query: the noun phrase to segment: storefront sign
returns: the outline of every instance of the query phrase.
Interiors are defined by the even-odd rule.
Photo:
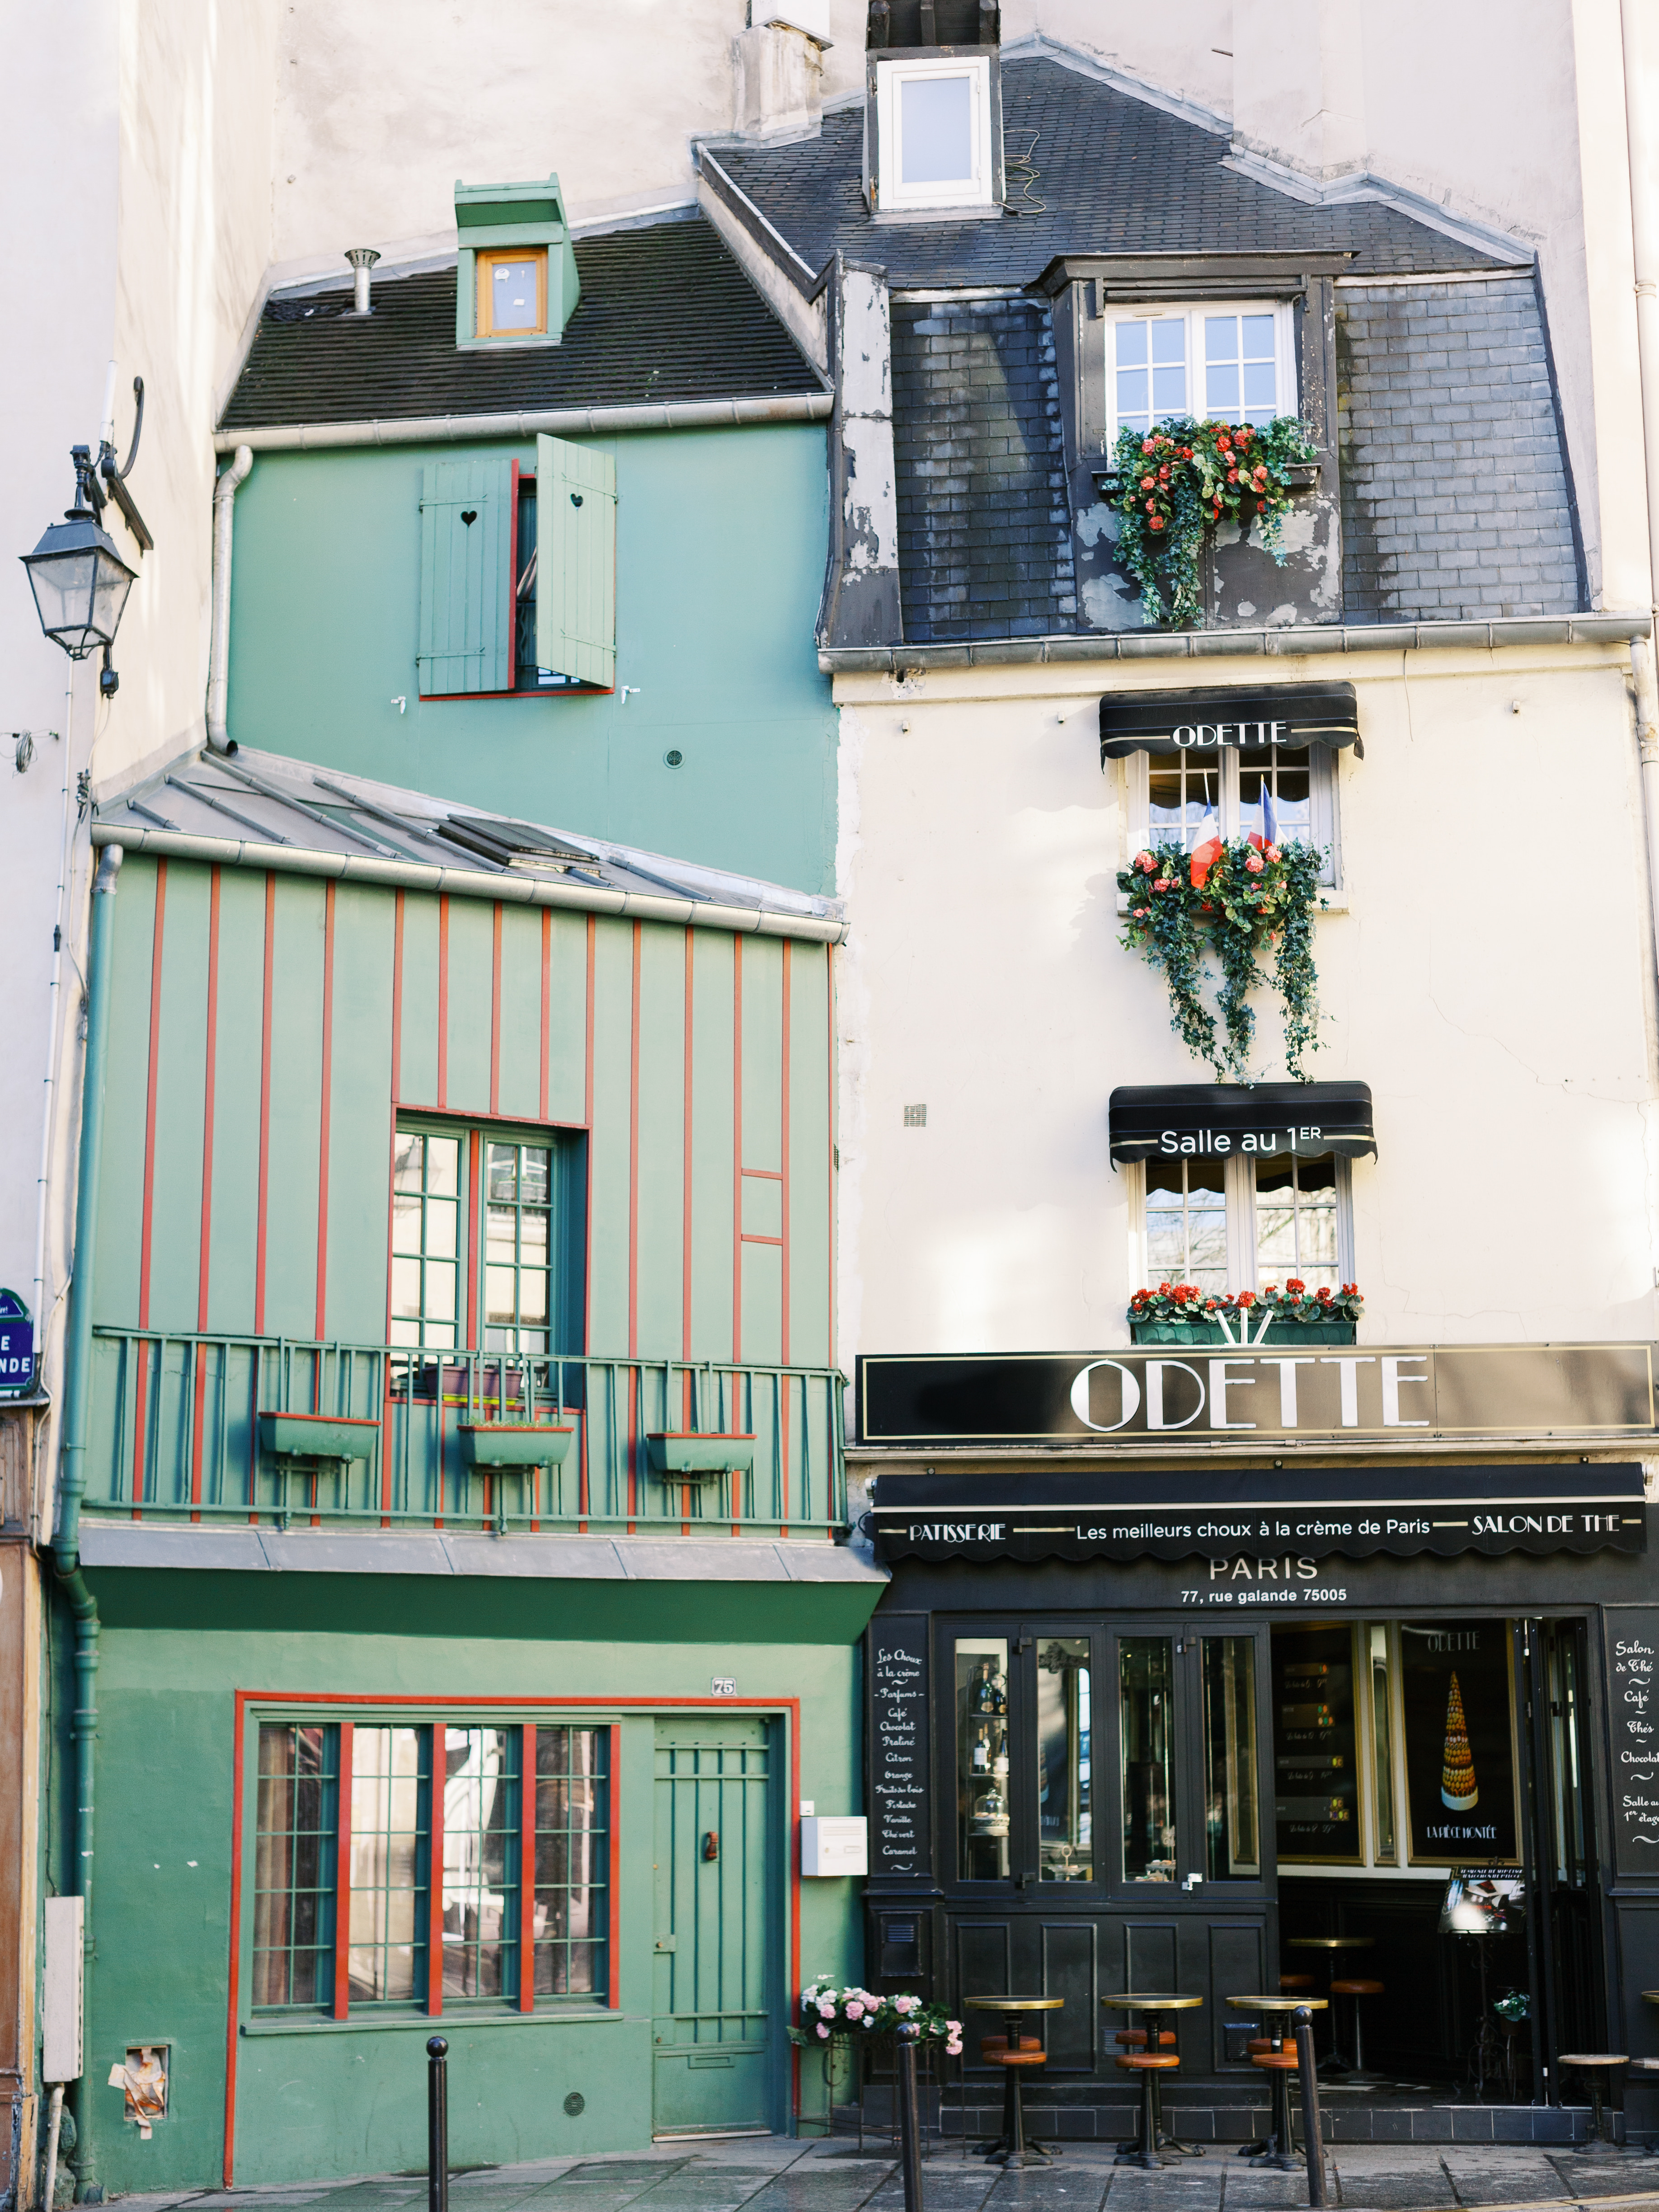
[[[1659,1607],[1609,1607],[1606,1616],[1609,1717],[1612,1751],[1615,1864],[1620,1875],[1652,1878],[1659,1874]]]
[[[870,1517],[878,1557],[945,1559],[1199,1559],[1192,1571],[1212,1601],[1242,1607],[1294,1605],[1324,1558],[1644,1550],[1643,1468],[1632,1463],[1417,1468],[1331,1467],[1243,1471],[1176,1468],[1119,1475],[1058,1468],[1001,1473],[883,1474]]]
[[[859,1427],[863,1443],[910,1446],[1155,1438],[1178,1434],[1227,1438],[1360,1435],[1421,1439],[1512,1435],[1637,1437],[1656,1427],[1652,1346],[1646,1344],[1528,1345],[1300,1349],[1292,1341],[1263,1348],[1212,1345],[1140,1346],[1111,1352],[927,1358],[866,1357],[858,1361]]]
[[[1517,1858],[1517,1820],[1510,1638],[1507,1623],[1474,1617],[1400,1626],[1405,1761],[1409,1811],[1409,1857],[1412,1863],[1462,1865],[1476,1855],[1500,1864]]]
[[[909,1876],[927,1875],[931,1869],[927,1783],[928,1745],[927,1616],[878,1615],[868,1632],[868,1662],[872,1702],[870,1875]]]
[[[1109,1155],[1117,1164],[1148,1158],[1309,1156],[1334,1152],[1351,1158],[1376,1153],[1371,1092],[1365,1083],[1343,1082],[1328,1084],[1194,1085],[1121,1086],[1112,1091],[1109,1107]]]
[[[0,1289],[0,1399],[32,1395],[34,1387],[36,1362],[33,1325],[28,1308],[18,1294],[8,1289]]]
[[[1273,746],[1302,749],[1316,743],[1336,749],[1353,745],[1362,757],[1355,687],[1351,683],[1289,684],[1253,690],[1218,688],[1192,690],[1156,690],[1103,697],[1099,704],[1102,761],[1126,757],[1136,750],[1218,752],[1225,748],[1262,756]]]

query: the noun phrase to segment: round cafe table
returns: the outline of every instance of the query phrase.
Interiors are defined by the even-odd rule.
[[[1296,2155],[1290,2109],[1287,2070],[1273,2069],[1273,2132],[1268,2140],[1246,2144],[1238,2154],[1249,2157],[1252,2166],[1297,2171],[1302,2163]],[[1328,2001],[1299,1995],[1233,1995],[1225,2000],[1231,2008],[1259,2011],[1268,2017],[1266,2023],[1275,2050],[1284,2048],[1291,2014],[1303,2008],[1313,2012],[1328,2008]]]
[[[1053,2153],[1025,2136],[1023,2115],[1021,2067],[1017,2063],[1004,2066],[1005,2095],[1002,2136],[981,2151],[989,2160],[1012,2166],[1044,2166],[1051,2164]],[[967,1996],[963,2002],[968,2009],[1002,2013],[1007,2056],[1018,2057],[1023,2015],[1062,2008],[1063,1998],[990,1995]]]
[[[1145,2014],[1148,2050],[1156,2051],[1160,2014],[1201,2007],[1202,1997],[1165,1993],[1130,1993],[1100,1999],[1104,2008],[1121,2010],[1126,2014],[1126,2027],[1134,2028],[1137,2013]],[[1154,2074],[1152,2087],[1155,2127],[1153,2150],[1179,2157],[1202,2157],[1202,2146],[1182,2144],[1169,2134],[1164,2126],[1161,2106],[1161,2083]],[[1118,2145],[1120,2154],[1126,2154],[1138,2146],[1127,2142]]]
[[[1328,1998],[1330,1980],[1334,1978],[1343,1952],[1374,1948],[1376,1938],[1364,1936],[1335,1936],[1290,1938],[1285,1948],[1318,1951],[1325,1953]],[[1335,2015],[1332,2020],[1332,2048],[1321,2063],[1319,2070],[1336,2075],[1346,2075],[1353,2070],[1352,2063],[1337,2047]]]

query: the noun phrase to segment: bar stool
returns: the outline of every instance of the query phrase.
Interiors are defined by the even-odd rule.
[[[1024,2069],[1046,2065],[1046,2054],[1038,2039],[1021,2033],[1021,2014],[1061,2009],[1063,1998],[1007,1996],[981,1996],[964,1999],[969,2008],[1004,2014],[1004,2033],[982,2039],[981,2052],[987,2062],[1004,2069],[1005,2087],[1003,2133],[995,2142],[984,2147],[981,2155],[1008,2166],[1046,2166],[1053,2161],[1043,2146],[1026,2139],[1021,2090]]]
[[[1559,2063],[1564,2068],[1578,2070],[1585,2075],[1590,2094],[1591,2108],[1589,2128],[1585,2142],[1574,2147],[1578,2154],[1603,2157],[1622,2157],[1627,2154],[1612,2140],[1607,2124],[1611,2112],[1605,2100],[1613,2071],[1630,2063],[1627,2054],[1561,2053]]]
[[[1352,2000],[1353,2057],[1352,2069],[1346,2079],[1350,2087],[1369,2087],[1384,2078],[1366,2069],[1363,2051],[1361,2004],[1363,1998],[1385,1994],[1385,1984],[1379,1980],[1357,1978],[1333,1978],[1328,1986],[1332,1998],[1346,1996]]]
[[[1265,2049],[1257,2049],[1253,2040],[1250,2053],[1252,2064],[1271,2074],[1273,2101],[1273,2137],[1266,2149],[1249,2160],[1252,2166],[1297,2171],[1300,2164],[1295,2154],[1289,2095],[1289,2075],[1298,2069],[1298,2057],[1294,2046],[1274,2048],[1270,2040]]]
[[[1133,2147],[1118,2150],[1114,2164],[1157,2169],[1166,2162],[1156,2148],[1158,2133],[1158,2118],[1154,2100],[1158,2073],[1179,2068],[1179,2056],[1170,2051],[1126,2051],[1116,2059],[1117,2067],[1139,2075],[1140,2088],[1139,2133]]]

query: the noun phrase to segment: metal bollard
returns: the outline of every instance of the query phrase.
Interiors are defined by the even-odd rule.
[[[428,2212],[447,2212],[447,2039],[441,2036],[433,2036],[426,2045],[428,2059]]]
[[[1314,2208],[1323,2208],[1328,2204],[1311,2009],[1298,2006],[1294,2016],[1309,2189],[1309,2204]]]
[[[902,2166],[905,2212],[923,2212],[916,2063],[916,2054],[921,2030],[913,2022],[906,2020],[898,2027],[896,2058]]]

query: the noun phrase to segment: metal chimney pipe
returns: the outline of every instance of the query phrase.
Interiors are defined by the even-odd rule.
[[[377,250],[363,247],[346,250],[345,257],[354,269],[354,313],[366,315],[371,313],[370,270],[381,257]]]

